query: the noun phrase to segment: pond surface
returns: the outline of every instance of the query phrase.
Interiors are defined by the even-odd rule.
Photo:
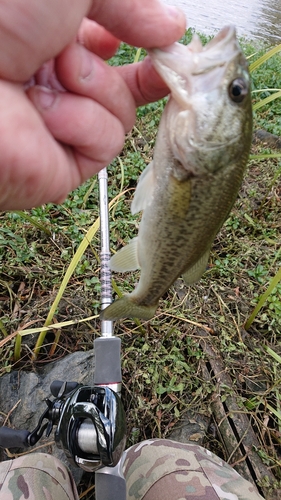
[[[272,45],[276,45],[281,43],[281,0],[200,0],[162,0],[162,2],[180,7],[186,14],[188,26],[196,30],[206,34],[214,34],[225,25],[230,23],[235,25],[237,29],[238,35],[251,40],[262,40]]]

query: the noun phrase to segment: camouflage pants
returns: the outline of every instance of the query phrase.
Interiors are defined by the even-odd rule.
[[[157,439],[146,441],[132,447],[124,453],[124,473],[127,483],[127,500],[257,500],[263,500],[251,484],[245,480],[228,465],[210,452],[196,445],[179,443],[174,441]],[[59,460],[49,455],[41,453],[35,453],[9,461],[1,462],[0,467],[0,500],[79,500],[75,485],[69,473]]]
[[[14,460],[6,461],[0,463],[0,500],[79,500],[75,484],[69,472],[63,464],[57,459],[45,453],[33,453],[18,458]]]
[[[209,451],[197,445],[189,443],[185,444],[169,440],[158,439],[145,441],[134,446],[125,452],[124,473],[127,484],[127,500],[259,500],[263,499],[257,492],[256,488],[243,478],[230,466]]]

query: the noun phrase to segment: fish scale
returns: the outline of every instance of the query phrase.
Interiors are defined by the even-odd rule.
[[[161,49],[152,49],[149,53],[155,68],[171,90],[171,95],[162,115],[157,136],[153,161],[148,165],[140,177],[132,204],[132,213],[143,212],[138,236],[111,258],[112,271],[123,272],[140,268],[141,272],[139,283],[133,292],[117,300],[102,312],[101,318],[111,320],[134,317],[149,319],[155,314],[160,299],[178,277],[182,275],[188,285],[199,280],[207,266],[210,250],[215,237],[231,210],[243,178],[251,143],[252,127],[252,117],[250,84],[247,63],[238,44],[234,26],[229,26],[222,29],[218,35],[204,47],[196,35],[188,46],[177,44]]]

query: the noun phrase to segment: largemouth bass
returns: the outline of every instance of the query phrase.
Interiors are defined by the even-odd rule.
[[[195,34],[190,44],[186,46],[176,43],[168,47],[150,50],[149,54],[156,69],[171,90],[171,94],[160,121],[153,160],[141,174],[131,208],[133,214],[143,210],[138,236],[111,258],[110,265],[113,271],[123,272],[141,269],[140,281],[133,292],[115,301],[102,312],[101,319],[112,320],[131,317],[149,319],[155,314],[159,300],[181,274],[188,285],[198,281],[206,269],[211,246],[216,235],[230,212],[241,184],[248,157],[252,134],[252,117],[250,83],[247,63],[238,44],[234,26],[226,26],[204,48]]]

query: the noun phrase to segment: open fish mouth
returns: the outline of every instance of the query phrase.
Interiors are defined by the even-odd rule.
[[[241,52],[236,36],[236,30],[234,26],[226,26],[210,41],[204,47],[198,35],[194,34],[191,42],[187,45],[176,43],[166,47],[148,50],[148,53],[151,58],[155,68],[170,89],[172,94],[175,99],[182,102],[188,100],[196,92],[202,92],[206,91],[210,92],[218,87],[224,75],[226,68],[231,61],[239,56]]]
[[[226,62],[230,56],[231,59],[231,51],[235,57],[236,53],[237,55],[237,51],[240,52],[240,49],[237,42],[236,33],[236,29],[234,25],[228,25],[221,29],[217,35],[212,39],[202,48],[202,52],[208,52],[209,56],[213,53],[213,57],[215,56],[220,58]],[[210,49],[212,49],[215,48],[215,52],[211,52]]]
[[[224,26],[217,35],[204,46],[203,45],[198,35],[194,34],[192,40],[187,46],[179,43],[175,43],[169,46],[147,50],[159,72],[161,72],[161,67],[165,67],[177,72],[185,74],[188,69],[193,75],[201,74],[211,69],[215,66],[222,65],[237,56],[240,51],[236,36],[236,30],[234,25]],[[189,62],[187,60],[186,53],[187,49],[192,55]]]

